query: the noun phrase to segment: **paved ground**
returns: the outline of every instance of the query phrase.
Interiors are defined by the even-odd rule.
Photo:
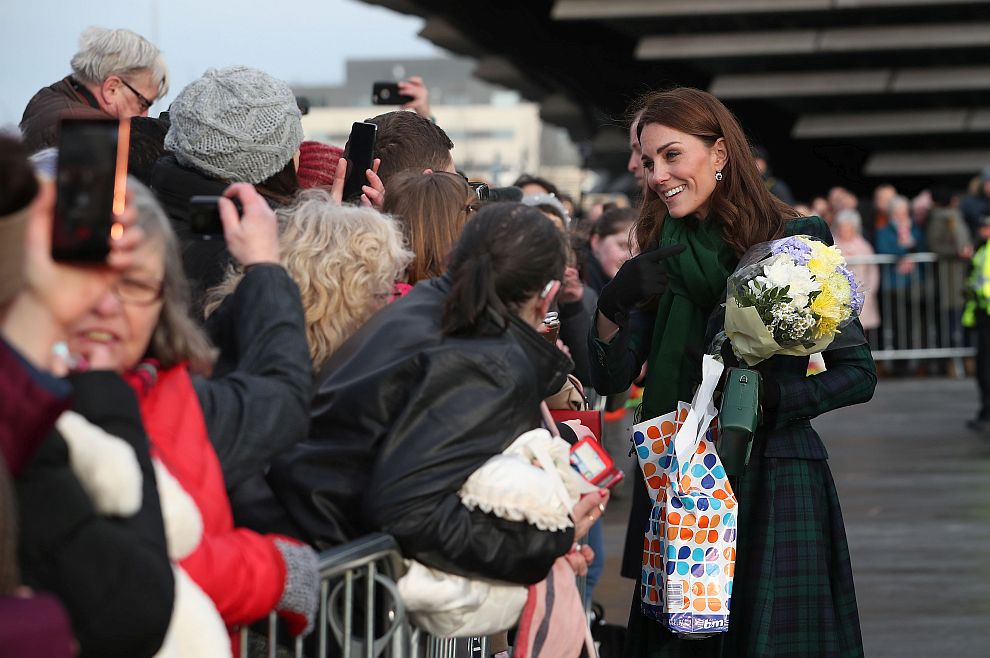
[[[963,421],[973,415],[977,403],[973,380],[917,379],[881,381],[873,402],[822,416],[815,423],[831,454],[830,463],[842,503],[853,561],[867,658],[990,657],[990,437],[979,437],[963,427]],[[606,525],[607,571],[594,596],[605,605],[608,622],[624,624],[630,603],[633,582],[617,576],[629,501],[620,494],[610,507]],[[618,453],[620,428],[615,428],[611,444]]]

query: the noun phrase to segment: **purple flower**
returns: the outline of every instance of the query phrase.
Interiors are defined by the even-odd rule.
[[[811,247],[803,241],[795,237],[791,237],[777,242],[773,246],[771,250],[771,255],[776,256],[782,254],[788,255],[792,260],[801,265],[806,265],[811,257]]]
[[[851,296],[850,306],[852,307],[854,316],[861,311],[864,301],[864,294],[860,289],[860,287],[853,273],[844,265],[839,265],[838,270],[847,280],[850,286]]]

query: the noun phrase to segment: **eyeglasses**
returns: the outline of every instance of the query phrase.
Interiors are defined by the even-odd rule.
[[[119,78],[123,85],[129,89],[130,91],[134,93],[142,107],[143,111],[148,111],[155,101],[149,100],[123,78]]]
[[[112,289],[114,293],[122,303],[141,305],[151,305],[161,299],[163,292],[163,281],[143,281],[124,277],[118,280]]]

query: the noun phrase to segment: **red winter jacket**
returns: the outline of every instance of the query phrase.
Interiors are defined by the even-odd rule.
[[[127,377],[137,393],[146,430],[152,445],[152,452],[181,484],[197,504],[203,520],[203,538],[197,549],[180,563],[192,579],[211,597],[224,621],[233,632],[235,626],[256,621],[271,611],[280,600],[286,577],[285,565],[273,541],[276,537],[234,527],[232,514],[218,458],[208,437],[201,407],[185,366],[157,371],[157,380],[151,383],[136,374]]]

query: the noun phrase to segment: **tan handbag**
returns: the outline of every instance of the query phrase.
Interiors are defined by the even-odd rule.
[[[545,399],[547,407],[552,410],[562,410],[581,411],[589,409],[589,405],[585,396],[583,386],[576,376],[572,374],[567,376],[567,379],[561,389],[556,393]]]

